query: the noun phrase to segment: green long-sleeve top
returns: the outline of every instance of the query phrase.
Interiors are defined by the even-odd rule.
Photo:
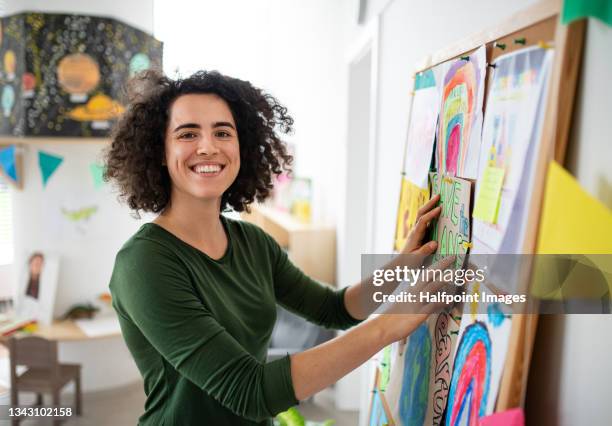
[[[156,224],[146,223],[125,244],[117,255],[110,285],[113,307],[117,312],[123,336],[143,378],[146,397],[145,410],[139,420],[139,425],[270,425],[272,417],[297,403],[291,378],[289,355],[271,362],[266,362],[266,354],[276,315],[276,303],[317,324],[330,328],[344,329],[358,323],[346,310],[344,303],[344,289],[338,291],[312,280],[291,263],[286,254],[271,237],[255,225],[222,217],[222,222],[228,237],[228,248],[221,259],[215,260]]]

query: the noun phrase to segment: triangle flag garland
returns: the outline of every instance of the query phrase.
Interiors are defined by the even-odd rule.
[[[15,182],[18,182],[18,179],[16,165],[16,149],[15,144],[7,147],[0,150],[0,168],[2,168],[7,176]]]
[[[38,157],[39,167],[41,172],[43,185],[45,187],[49,179],[54,173],[63,161],[63,157],[50,154],[42,151],[38,151]]]
[[[99,164],[95,163],[91,163],[90,166],[90,173],[93,180],[95,190],[96,189],[100,189],[104,184],[103,176],[105,169],[105,167]]]

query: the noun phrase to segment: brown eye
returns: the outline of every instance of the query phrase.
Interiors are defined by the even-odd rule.
[[[226,131],[218,131],[217,133],[216,131],[216,136],[219,137],[224,138],[231,137],[231,134]]]
[[[179,135],[179,139],[188,139],[186,140],[192,139],[196,137],[196,134],[192,132],[186,132]]]

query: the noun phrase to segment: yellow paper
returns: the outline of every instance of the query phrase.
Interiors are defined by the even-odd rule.
[[[484,172],[481,180],[477,198],[474,208],[473,217],[487,223],[496,223],[499,209],[500,199],[505,169],[491,166],[487,166]]]
[[[548,172],[541,217],[537,248],[537,254],[556,254],[565,256],[547,257],[537,257],[531,291],[532,295],[551,300],[561,300],[573,297],[599,299],[608,291],[612,291],[612,257],[599,255],[612,253],[612,212],[596,199],[587,193],[570,174],[555,162],[551,162]],[[561,262],[570,260],[573,266],[571,272],[566,271],[567,266],[560,268]],[[589,277],[591,273],[596,273],[597,277]],[[600,284],[596,289],[595,282]],[[607,282],[607,287],[602,284]]]
[[[404,248],[410,230],[415,224],[419,208],[423,206],[429,199],[429,189],[423,189],[409,181],[408,179],[402,178],[401,191],[396,223],[396,229],[394,243],[394,250],[399,252]]]
[[[544,199],[537,249],[537,253],[542,254],[612,254],[612,212],[599,201],[591,196],[581,188],[577,181],[565,170],[555,162],[551,162],[549,167]]]

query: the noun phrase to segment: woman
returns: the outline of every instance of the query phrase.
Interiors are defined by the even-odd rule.
[[[280,304],[314,322],[327,327],[345,329],[358,324],[370,314],[360,301],[366,284],[359,284],[337,291],[313,281],[294,266],[272,238],[256,226],[221,216],[223,210],[244,211],[251,202],[264,200],[271,192],[273,175],[286,170],[292,161],[276,131],[289,132],[294,121],[274,98],[246,82],[213,72],[198,72],[188,78],[174,81],[154,72],[147,72],[136,79],[128,109],[117,126],[107,157],[106,178],[114,180],[131,209],[160,214],[153,222],[143,225],[118,253],[110,285],[114,307],[118,313],[124,338],[143,377],[147,398],[140,425],[240,425],[271,424],[272,417],[336,382],[391,342],[404,338],[424,320],[426,315],[379,316],[320,346],[270,362],[265,362],[268,343],[275,320],[275,304]],[[434,252],[436,243],[420,244],[428,223],[440,213],[433,199],[421,212],[421,219],[404,252],[426,254]]]

